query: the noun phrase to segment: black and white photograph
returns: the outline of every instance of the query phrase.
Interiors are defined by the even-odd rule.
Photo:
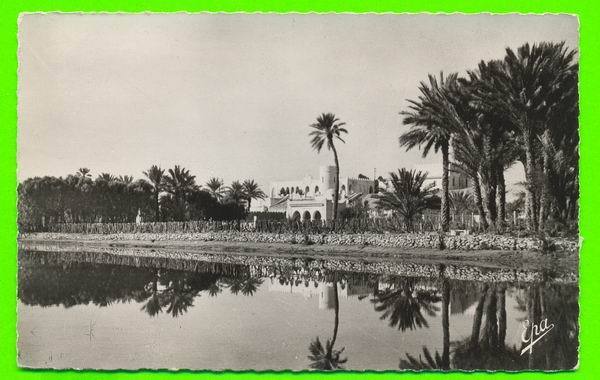
[[[144,13],[21,13],[18,28],[18,242],[18,366],[35,369],[277,371],[571,371],[579,366],[579,23],[576,15],[560,14]]]

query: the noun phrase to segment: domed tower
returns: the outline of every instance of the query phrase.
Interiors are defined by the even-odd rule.
[[[319,174],[322,185],[322,192],[325,194],[332,194],[335,188],[335,166],[321,166],[319,169]]]

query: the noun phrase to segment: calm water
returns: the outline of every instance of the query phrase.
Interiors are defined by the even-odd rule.
[[[184,269],[167,269],[147,259],[136,260],[136,266],[83,262],[67,255],[62,259],[41,252],[21,251],[19,261],[19,361],[22,366],[62,368],[154,368],[292,370],[339,367],[352,370],[445,369],[570,369],[578,363],[578,289],[576,285],[556,284],[550,281],[531,283],[491,283],[318,270],[308,266],[285,267],[210,263]],[[521,354],[524,319],[539,321],[544,318],[555,327],[533,346],[532,353]]]

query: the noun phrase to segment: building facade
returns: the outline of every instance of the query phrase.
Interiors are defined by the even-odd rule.
[[[442,188],[442,164],[423,164],[415,166],[415,170],[421,171],[427,173],[427,177],[423,185],[426,186],[432,184],[434,188],[438,190]],[[472,186],[472,182],[470,178],[452,167],[451,165],[448,175],[449,182],[448,187],[449,191],[453,191],[464,190],[469,191]]]
[[[309,175],[300,180],[286,181],[278,181],[271,183],[268,193],[268,197],[263,204],[267,211],[278,212],[285,212],[288,219],[303,221],[331,220],[333,216],[333,197],[335,189],[335,166],[321,166],[319,170],[319,175],[316,179]],[[364,178],[340,177],[338,213],[355,202],[361,201],[369,194],[377,192],[375,180]]]

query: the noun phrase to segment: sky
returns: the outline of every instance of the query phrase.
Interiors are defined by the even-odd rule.
[[[571,48],[578,49],[578,21],[574,15],[490,15],[214,14],[49,14],[23,14],[19,26],[18,179],[46,175],[65,176],[87,166],[94,176],[102,172],[141,178],[144,170],[155,164],[167,169],[177,164],[189,169],[201,185],[214,175],[229,182],[253,178],[266,189],[270,181],[300,179],[307,175],[317,176],[319,165],[333,164],[333,154],[325,150],[318,154],[309,146],[309,126],[321,112],[334,112],[347,126],[346,144],[338,144],[342,176],[384,175],[401,167],[412,168],[422,163],[441,162],[441,157],[433,154],[423,160],[418,150],[407,152],[399,147],[398,138],[406,129],[398,112],[407,109],[407,100],[417,97],[419,82],[440,71],[464,73],[482,60],[502,58],[506,47],[516,48],[526,42],[563,41]],[[522,167],[519,163],[507,172],[508,184],[523,180]]]

